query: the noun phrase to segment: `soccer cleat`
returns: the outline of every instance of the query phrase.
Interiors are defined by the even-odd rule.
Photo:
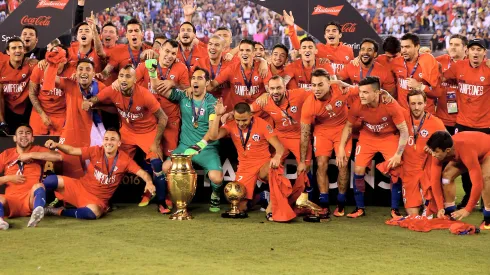
[[[0,230],[5,230],[9,229],[9,224],[1,218],[0,219]]]
[[[338,206],[337,207],[334,211],[333,215],[336,217],[342,217],[346,214],[345,213],[344,207]]]
[[[148,205],[152,199],[156,196],[156,194],[152,194],[149,192],[145,192],[142,197],[142,199],[140,203],[137,205],[140,207],[144,207],[148,206]]]
[[[215,213],[220,211],[221,210],[220,205],[220,197],[213,192],[212,192],[211,196],[210,203],[209,211]]]
[[[366,215],[365,212],[366,211],[362,208],[356,208],[352,213],[348,214],[347,213],[347,217],[352,218],[358,218]]]
[[[63,209],[62,207],[57,208],[47,206],[49,207],[44,208],[44,214],[47,216],[61,216],[61,213]]]
[[[487,222],[483,221],[480,226],[480,228],[479,226],[480,230],[490,230],[490,223],[485,223]]]
[[[326,220],[330,219],[330,209],[328,208],[323,208],[322,210],[318,212],[318,215],[321,220]]]
[[[171,210],[160,204],[159,206],[158,204],[158,212],[160,212],[162,214],[167,214],[171,213]]]
[[[391,211],[391,217],[393,218],[397,218],[395,219],[403,217],[399,211],[399,209],[392,208]]]
[[[260,211],[265,212],[267,208],[270,201],[270,192],[268,191],[262,191],[260,194],[260,199],[259,203],[261,206]]]
[[[35,208],[32,213],[29,221],[27,225],[27,227],[36,227],[39,222],[43,219],[44,215],[44,208],[41,206],[39,206]]]
[[[173,209],[173,204],[170,198],[169,199],[168,195],[165,201],[166,204],[168,209],[171,210]]]
[[[58,207],[63,204],[63,201],[62,201],[57,198],[56,198],[47,206],[50,207],[54,207],[52,208]]]

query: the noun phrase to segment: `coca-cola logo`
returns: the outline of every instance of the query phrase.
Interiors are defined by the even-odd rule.
[[[25,15],[21,20],[21,25],[27,25],[42,26],[46,27],[50,25],[51,16],[46,16],[30,17],[27,15]]]
[[[312,15],[326,14],[335,16],[339,16],[338,15],[343,8],[345,6],[343,5],[332,7],[324,7],[320,5],[317,5],[314,9]]]
[[[356,31],[356,27],[357,23],[345,23],[341,25],[341,32],[344,33],[354,33]]]
[[[39,0],[39,2],[37,6],[37,8],[53,8],[63,10],[66,6],[69,1],[70,0]]]

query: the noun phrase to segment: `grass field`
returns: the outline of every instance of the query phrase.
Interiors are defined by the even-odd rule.
[[[388,218],[389,208],[368,207],[367,217],[355,220],[344,218],[333,218],[331,222],[317,224],[305,223],[299,218],[288,224],[266,222],[263,212],[253,211],[246,220],[227,220],[207,211],[206,205],[194,205],[192,209],[195,219],[191,221],[172,221],[156,212],[154,205],[141,209],[134,205],[118,205],[118,209],[102,219],[95,221],[84,221],[66,218],[47,217],[35,228],[25,228],[28,218],[18,218],[9,221],[13,228],[0,233],[0,274],[214,274],[421,274],[490,274],[490,263],[488,259],[490,236],[488,232],[470,236],[454,236],[447,230],[439,230],[426,233],[413,232],[400,228],[385,225],[384,221]],[[477,225],[481,220],[481,213],[475,211],[466,221]]]

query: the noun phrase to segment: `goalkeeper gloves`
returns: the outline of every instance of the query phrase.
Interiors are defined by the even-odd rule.
[[[207,146],[207,142],[204,140],[202,140],[200,141],[194,145],[185,150],[184,155],[195,155],[197,154]]]
[[[148,70],[150,78],[155,78],[157,77],[157,73],[156,68],[158,67],[156,59],[149,59],[145,61],[145,66]]]

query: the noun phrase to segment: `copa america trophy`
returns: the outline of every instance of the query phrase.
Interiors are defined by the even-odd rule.
[[[226,198],[231,204],[231,209],[221,215],[224,218],[247,218],[248,214],[239,210],[238,205],[241,200],[245,198],[246,192],[245,187],[241,183],[237,182],[229,182],[224,189],[224,193]]]
[[[187,210],[187,206],[194,197],[196,190],[197,175],[192,166],[192,155],[174,154],[170,156],[172,164],[170,171],[167,174],[168,188],[171,199],[177,209],[169,218],[173,220],[189,220],[193,218]]]
[[[309,215],[303,218],[304,221],[309,222],[321,222],[321,220],[319,215],[319,211],[323,210],[322,209],[321,207],[314,203],[308,200],[308,194],[306,193],[302,193],[298,198],[296,201],[296,206],[299,208],[307,209],[311,211],[312,215]]]

